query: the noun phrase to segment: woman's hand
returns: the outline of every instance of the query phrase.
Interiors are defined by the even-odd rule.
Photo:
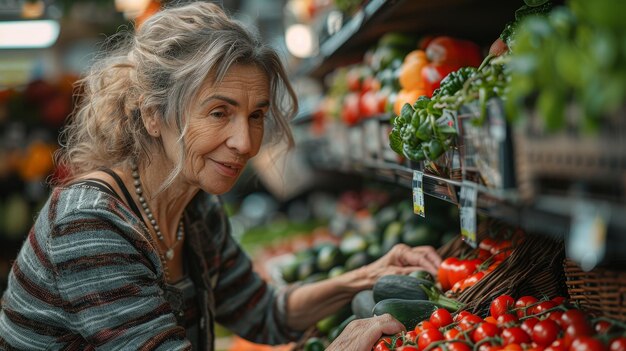
[[[432,246],[426,246],[410,247],[404,244],[396,244],[387,254],[370,264],[362,267],[354,272],[358,275],[359,286],[356,291],[371,288],[376,281],[383,275],[398,274],[405,275],[417,270],[424,270],[436,276],[438,268],[441,263],[441,258]]]
[[[383,334],[392,335],[405,330],[404,326],[389,314],[385,314],[380,316],[376,316],[369,318],[356,320],[349,323],[344,330],[329,346],[325,351],[371,351],[374,345]]]

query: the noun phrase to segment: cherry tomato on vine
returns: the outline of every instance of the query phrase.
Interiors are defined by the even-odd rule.
[[[500,332],[500,328],[496,325],[491,323],[485,322],[479,325],[472,333],[472,340],[476,343],[486,338],[497,336]]]
[[[610,329],[611,329],[612,325],[613,324],[609,322],[604,320],[600,320],[595,323],[594,328],[595,332],[599,334],[607,334]]]
[[[444,259],[441,264],[438,270],[437,278],[443,290],[446,291],[452,287],[453,283],[450,282],[449,277],[449,272],[451,271],[452,267],[458,265],[459,259],[455,257],[449,257]]]
[[[564,342],[566,347],[570,347],[575,339],[579,337],[592,336],[594,333],[594,331],[590,324],[585,320],[583,321],[575,321],[566,328],[563,336]]]
[[[466,344],[462,342],[457,342],[448,343],[446,346],[448,350],[449,351],[469,351],[473,350]]]
[[[510,309],[514,306],[515,300],[511,296],[507,295],[500,295],[493,300],[490,305],[490,315],[497,319],[501,315],[508,313]]]
[[[563,304],[566,300],[566,298],[562,296],[557,296],[553,298],[550,300],[554,302],[558,305],[559,305]]]
[[[622,336],[611,340],[609,344],[609,350],[612,351],[626,351],[626,337]]]
[[[538,318],[534,317],[529,317],[531,318],[526,319],[522,322],[520,326],[527,334],[532,335],[533,329],[536,324],[540,321]]]
[[[428,329],[438,329],[432,323],[426,320],[423,321],[417,324],[414,330],[418,335],[422,332]]]
[[[389,345],[390,345],[389,343],[384,340],[379,340],[375,346],[374,349],[374,351],[390,351]]]
[[[553,312],[548,313],[548,319],[550,319],[554,321],[560,326],[561,325],[561,321],[562,315],[565,313],[562,311],[551,311]]]
[[[545,311],[553,308],[557,306],[553,301],[549,300],[548,301],[544,301],[531,308],[531,314],[536,315],[542,315]]]
[[[439,328],[447,326],[452,323],[453,323],[453,319],[452,316],[449,311],[444,308],[439,308],[432,313],[429,320],[436,328]]]
[[[459,330],[455,328],[453,328],[446,331],[445,330],[444,336],[445,340],[467,340],[467,338],[465,334],[464,334]]]
[[[394,350],[398,351],[419,351],[418,347],[414,345],[404,345],[397,348]]]
[[[532,330],[531,337],[534,342],[541,346],[546,347],[551,345],[557,338],[560,331],[560,328],[556,322],[550,319],[545,319],[535,324]]]
[[[406,332],[404,337],[405,339],[405,341],[409,341],[413,343],[415,343],[419,334],[416,331],[412,330],[407,332]]]
[[[576,309],[571,309],[569,310],[564,312],[562,316],[561,317],[561,324],[564,329],[568,326],[576,322],[580,322],[587,323],[587,316],[583,311]]]
[[[517,301],[516,300],[514,305],[515,309],[517,309],[516,313],[519,318],[523,317],[530,314],[528,310],[528,306],[532,305],[538,302],[538,299],[532,296],[522,296]]]
[[[463,318],[468,315],[472,315],[472,313],[468,311],[464,310],[459,312],[454,316],[454,322],[458,322]]]
[[[521,351],[523,350],[521,346],[519,344],[515,343],[510,343],[512,344],[507,344],[500,350],[507,351]]]
[[[478,351],[496,351],[501,350],[501,347],[492,345],[490,342],[487,342],[482,344],[478,347]]]
[[[427,347],[433,342],[443,340],[444,338],[443,334],[437,329],[427,329],[420,334],[418,338],[418,346],[419,350],[423,350]]]
[[[471,314],[466,316],[458,322],[460,324],[458,324],[461,329],[461,330],[466,331],[473,328],[476,325],[484,322],[484,320],[476,315]]]
[[[448,279],[450,284],[453,285],[457,282],[466,279],[475,273],[478,268],[482,262],[480,259],[473,259],[469,260],[459,260],[456,266],[451,269],[448,273]]]
[[[565,344],[564,339],[556,339],[551,345],[547,347],[544,351],[567,351],[568,348],[567,348]]]
[[[515,314],[509,313],[505,313],[507,314],[500,315],[497,319],[497,324],[500,328],[512,325],[516,325],[519,320]]]
[[[531,340],[529,336],[522,328],[518,327],[512,327],[503,329],[501,334],[502,340],[504,345],[515,344],[523,344],[530,343]]]
[[[493,239],[488,237],[488,238],[483,239],[479,244],[479,248],[483,250],[490,251],[493,246],[497,243],[496,240]]]
[[[600,340],[587,336],[581,336],[573,340],[572,344],[569,349],[571,351],[605,351],[607,350],[606,346]]]

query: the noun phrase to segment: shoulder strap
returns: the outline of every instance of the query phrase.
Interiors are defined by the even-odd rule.
[[[90,179],[86,179],[78,181],[69,185],[69,187],[77,186],[86,185],[97,188],[99,190],[117,198],[120,199],[119,195],[115,192],[109,184],[101,180],[93,178],[88,178]]]
[[[122,191],[124,196],[132,211],[146,224],[141,213],[134,200],[131,196],[127,188],[122,180],[115,172],[108,168],[101,168],[100,170],[110,175],[116,182],[118,186]]]

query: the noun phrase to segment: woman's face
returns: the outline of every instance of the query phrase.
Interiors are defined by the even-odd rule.
[[[230,190],[242,172],[248,161],[258,153],[262,142],[264,131],[264,119],[269,109],[270,93],[268,77],[258,67],[242,65],[233,65],[219,86],[208,82],[199,94],[189,121],[189,127],[184,139],[185,145],[185,160],[183,175],[188,183],[212,194],[222,194]],[[176,160],[176,133],[163,133],[163,142],[171,160]]]

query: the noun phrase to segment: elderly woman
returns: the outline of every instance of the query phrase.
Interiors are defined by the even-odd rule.
[[[65,140],[58,164],[69,169],[71,176],[55,186],[39,215],[11,271],[0,314],[0,348],[29,350],[70,349],[177,350],[182,349],[213,350],[213,326],[216,321],[243,337],[259,343],[278,344],[297,339],[306,328],[345,305],[357,291],[369,288],[382,274],[406,274],[420,267],[434,273],[440,260],[432,248],[398,246],[376,262],[333,279],[317,283],[275,290],[254,273],[249,259],[233,239],[218,195],[231,190],[249,160],[257,154],[266,134],[293,143],[288,121],[296,112],[296,97],[277,54],[213,4],[201,2],[161,11],[143,24],[123,46],[99,61],[82,81],[82,97],[64,133]],[[369,350],[381,333],[396,333],[403,327],[388,315],[355,322],[328,348],[332,350]]]

